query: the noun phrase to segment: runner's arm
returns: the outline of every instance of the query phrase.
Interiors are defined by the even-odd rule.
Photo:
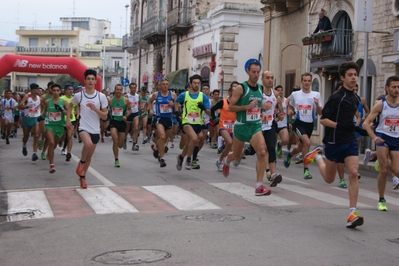
[[[373,129],[372,131],[371,125],[376,118],[382,110],[382,107],[383,105],[381,100],[375,104],[371,110],[370,114],[367,117],[363,124],[363,129],[365,129],[372,140],[375,141],[376,137],[377,137]]]

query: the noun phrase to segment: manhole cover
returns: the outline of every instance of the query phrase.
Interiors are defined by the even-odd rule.
[[[105,264],[127,265],[131,265],[144,263],[148,263],[160,261],[168,258],[172,255],[168,252],[160,250],[146,249],[135,249],[131,250],[124,250],[107,252],[96,256],[91,260]]]
[[[397,239],[389,239],[387,240],[393,243],[399,244],[399,238],[395,238]]]
[[[245,217],[241,216],[225,214],[220,214],[215,213],[211,214],[206,214],[190,215],[184,216],[185,221],[186,220],[193,221],[197,221],[216,222],[220,222],[239,221],[245,219]]]

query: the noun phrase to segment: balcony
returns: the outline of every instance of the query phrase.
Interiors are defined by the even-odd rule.
[[[150,44],[153,44],[164,40],[165,38],[165,23],[164,23],[162,18],[160,18],[154,16],[154,17],[150,18],[142,24],[141,31],[141,38],[145,40]]]
[[[302,41],[304,45],[308,45],[307,53],[307,57],[310,61],[310,67],[317,67],[336,66],[344,62],[352,59],[353,51],[353,30],[349,29],[332,29],[332,30],[317,34],[316,34],[303,38]]]
[[[72,50],[72,55],[77,55],[78,48],[52,46],[38,47],[33,47],[17,46],[16,49],[16,54],[38,55],[42,55],[55,56],[59,55],[62,56],[70,56],[71,54],[71,48]]]
[[[171,33],[183,34],[187,34],[189,30],[192,25],[191,13],[189,8],[176,8],[168,12],[167,25],[169,31],[170,29]]]

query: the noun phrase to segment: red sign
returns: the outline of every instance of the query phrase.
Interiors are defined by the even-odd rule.
[[[213,54],[212,45],[212,43],[207,44],[203,45],[193,48],[193,49],[192,53],[193,57],[197,57],[202,56],[209,55]]]
[[[142,80],[143,83],[148,83],[148,79],[147,75],[143,75]]]

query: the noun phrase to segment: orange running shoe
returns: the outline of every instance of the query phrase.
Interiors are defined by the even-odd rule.
[[[85,164],[80,161],[79,161],[78,165],[76,169],[76,174],[80,176],[83,176],[84,174],[84,168]]]
[[[359,215],[357,211],[355,211],[350,214],[347,220],[347,228],[355,228],[355,227],[363,225],[364,221],[364,219],[363,217]]]
[[[82,189],[86,189],[87,188],[86,179],[84,178],[80,178],[80,186]]]
[[[310,152],[309,152],[304,156],[303,161],[305,165],[307,165],[314,162],[315,160],[316,155],[320,153],[323,149],[321,146],[317,146]]]

